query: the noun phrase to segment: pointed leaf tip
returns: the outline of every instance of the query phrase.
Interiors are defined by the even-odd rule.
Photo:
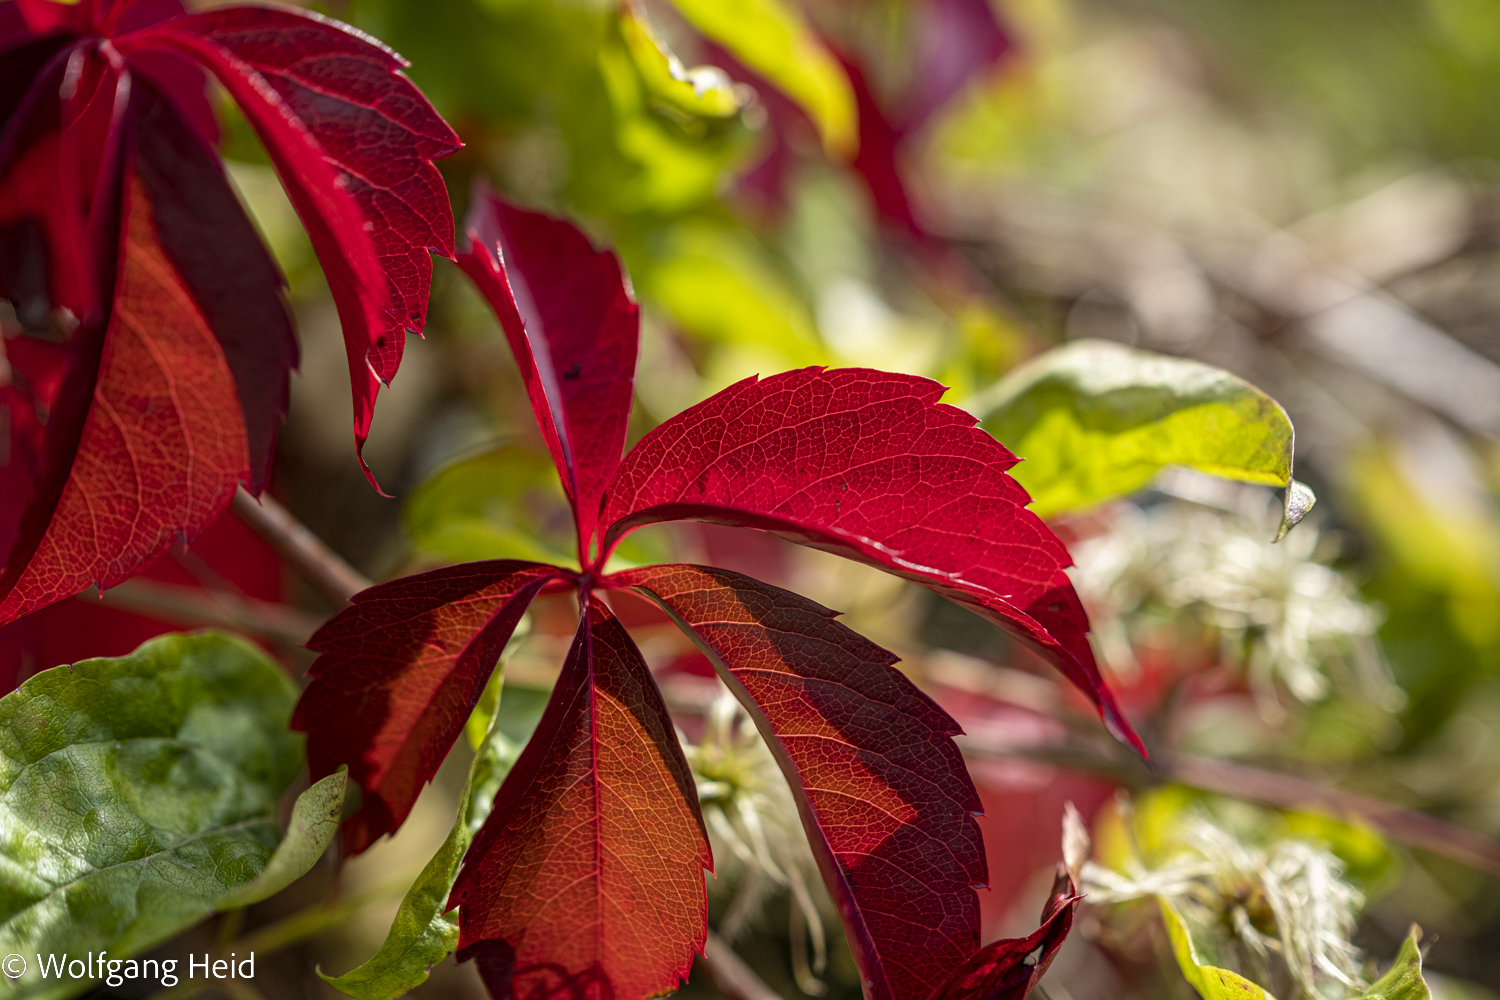
[[[1283,514],[1273,542],[1280,542],[1311,510],[1316,503],[1317,498],[1311,488],[1293,478],[1285,489]]]
[[[638,310],[620,263],[612,252],[596,250],[586,234],[570,223],[510,205],[495,197],[479,182],[464,226],[469,246],[458,262],[490,302],[517,360],[534,413],[575,512],[581,565],[588,567],[595,563],[597,517],[604,489],[621,462],[633,395],[638,346]]]

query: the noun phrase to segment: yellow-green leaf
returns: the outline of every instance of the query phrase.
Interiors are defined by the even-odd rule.
[[[1390,970],[1381,978],[1360,995],[1359,1000],[1430,1000],[1430,991],[1422,974],[1422,956],[1418,945],[1421,938],[1421,928],[1413,925]]]
[[[1276,1000],[1273,996],[1259,986],[1232,971],[1213,964],[1214,957],[1203,953],[1204,945],[1195,939],[1187,923],[1172,902],[1164,897],[1157,897],[1178,966],[1184,977],[1205,1000]]]
[[[652,98],[683,114],[717,118],[733,117],[744,108],[748,94],[745,89],[737,87],[723,70],[712,66],[685,67],[656,34],[643,13],[626,7],[620,11],[619,27],[627,48]]]
[[[438,471],[413,493],[404,508],[404,521],[416,549],[458,562],[497,558],[523,559],[567,565],[576,555],[571,551],[571,516],[554,468],[545,455],[508,444],[450,465]]]
[[[638,273],[642,294],[666,309],[685,332],[705,340],[726,345],[746,346],[775,355],[784,367],[799,367],[826,362],[826,356],[807,308],[751,241],[731,229],[700,222],[684,222],[673,227],[663,237],[659,249]]]
[[[1179,465],[1229,479],[1284,487],[1292,484],[1293,426],[1282,407],[1259,389],[1220,369],[1194,361],[1159,355],[1105,341],[1082,340],[1057,348],[1021,366],[968,404],[986,428],[1024,461],[1012,472],[1035,500],[1033,509],[1045,516],[1086,507],[1138,490],[1166,465]],[[1288,494],[1292,524],[1311,504],[1311,492],[1298,484],[1298,492]]]
[[[857,112],[853,89],[841,65],[818,38],[796,8],[781,0],[673,0],[675,6],[695,27],[724,46],[805,110],[819,130],[825,149],[844,159],[852,158],[858,147]]]

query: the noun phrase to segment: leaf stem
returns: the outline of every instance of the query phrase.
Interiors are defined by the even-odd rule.
[[[85,594],[79,599],[189,627],[216,626],[250,633],[287,646],[299,646],[311,636],[321,622],[319,618],[287,605],[261,601],[224,591],[212,591],[137,577],[123,582],[96,598]]]
[[[705,942],[703,955],[704,961],[717,988],[731,1000],[782,1000],[781,996],[769,987],[731,948],[728,943],[710,931]]]
[[[232,508],[241,519],[270,543],[311,584],[337,607],[344,605],[355,594],[371,586],[372,582],[355,569],[271,497],[265,493],[257,500],[241,487],[233,499]]]

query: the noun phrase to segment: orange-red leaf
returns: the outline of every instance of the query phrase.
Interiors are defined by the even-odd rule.
[[[99,361],[98,376],[72,461],[50,469],[29,509],[0,581],[0,622],[5,622],[97,584],[113,586],[168,550],[177,538],[197,536],[227,505],[239,481],[248,477],[248,456],[234,382],[218,342],[178,272],[159,243],[151,206],[142,183],[130,172],[125,185],[114,299]]]
[[[344,850],[355,854],[398,827],[453,745],[513,631],[535,595],[561,572],[552,567],[509,559],[465,564],[398,579],[363,591],[309,640],[307,647],[323,654],[308,671],[313,680],[295,708],[291,728],[308,733],[307,753],[314,781],[346,764],[363,791],[362,808],[344,822]]]
[[[832,619],[835,613],[799,596],[729,571],[688,565],[664,565],[631,570],[608,578],[611,586],[632,587],[661,604],[717,662],[721,674],[752,714],[790,781],[810,843],[841,916],[870,1000],[922,1000],[939,979],[973,952],[978,942],[978,901],[973,887],[987,879],[980,832],[974,818],[981,805],[952,736],[958,724],[891,666],[897,658]]]
[[[704,871],[712,862],[692,777],[660,695],[633,642],[603,603],[591,598],[563,671],[537,730],[501,788],[494,809],[470,849],[449,902],[460,907],[460,960],[475,957],[493,997],[571,996],[589,1000],[640,1000],[677,989],[704,943],[707,923]]]

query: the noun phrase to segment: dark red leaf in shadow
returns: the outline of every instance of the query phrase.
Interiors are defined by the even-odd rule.
[[[587,236],[569,223],[509,206],[480,185],[475,190],[465,228],[469,244],[458,261],[493,307],[520,366],[534,412],[575,511],[583,566],[592,564],[591,550],[603,491],[621,462],[633,394],[638,338],[638,312],[614,253],[594,249]]]
[[[693,778],[660,694],[635,645],[605,605],[591,597],[566,663],[537,729],[497,795],[495,807],[470,848],[448,903],[460,907],[459,960],[476,957],[492,997],[645,998],[677,990],[706,939],[707,921],[704,871],[713,865]]]
[[[425,783],[429,782],[459,735],[514,628],[539,590],[561,573],[553,567],[511,560],[468,563],[403,578],[365,590],[315,634],[307,646],[322,654],[308,672],[313,679],[293,712],[292,729],[308,733],[308,766],[315,781],[345,765],[364,791],[360,810],[344,822],[343,839],[346,852],[357,853],[402,824]]]
[[[960,409],[937,402],[944,387],[925,378],[870,370],[810,368],[738,383],[656,427],[630,452],[606,495],[601,523],[607,526],[606,553],[630,530],[651,522],[692,519],[771,530],[791,540],[874,565],[928,587],[983,615],[1036,649],[1093,700],[1117,737],[1143,749],[1101,678],[1087,639],[1088,621],[1064,571],[1072,562],[1061,542],[1026,505],[1030,497],[1006,472],[1018,460]]]
[[[1026,938],[998,940],[978,950],[931,993],[930,1000],[1025,1000],[1044,975],[1069,932],[1080,896],[1073,880],[1064,866],[1059,864],[1052,891],[1044,908],[1040,927]]]
[[[162,23],[119,39],[115,44],[129,57],[164,51],[188,56],[210,69],[231,94],[261,138],[313,242],[335,298],[344,332],[354,396],[356,441],[361,445],[367,436],[378,386],[395,375],[408,329],[419,332],[424,324],[431,272],[430,251],[452,257],[452,221],[444,184],[432,160],[455,151],[460,141],[400,70],[407,64],[399,56],[353,29],[317,15],[268,8],[238,7],[209,11]]]
[[[288,410],[288,373],[297,366],[298,346],[277,270],[214,157],[164,101],[138,80],[140,108],[136,109],[137,171],[152,202],[161,245],[178,270],[219,342],[234,378],[245,427],[251,474],[246,486],[258,496],[269,474],[277,431]]]
[[[218,343],[181,275],[162,248],[146,187],[131,173],[127,176],[114,296],[89,402],[73,448],[66,434],[47,427],[47,470],[26,512],[0,581],[0,623],[100,584],[105,588],[125,579],[161,555],[179,538],[194,539],[227,505],[239,482],[248,477],[245,433],[238,406],[223,404],[235,397],[234,381]]]
[[[833,620],[835,613],[804,598],[730,571],[685,565],[664,565],[631,570],[606,579],[609,586],[633,588],[659,602],[716,662],[723,677],[751,713],[790,782],[805,827],[872,1000],[922,1000],[941,977],[974,950],[978,942],[978,901],[973,887],[987,880],[983,848],[975,818],[980,803],[952,737],[960,730],[953,720],[892,666],[897,658]]]
[[[60,342],[68,363],[62,386],[47,399],[32,390],[42,376],[19,351],[3,411],[20,419],[7,438],[24,446],[25,468],[0,454],[0,540],[11,541],[0,585],[0,621],[91,585],[124,579],[159,555],[169,534],[190,540],[223,508],[224,490],[205,481],[234,467],[253,492],[264,483],[296,353],[277,273],[210,151],[216,128],[204,91],[206,67],[220,79],[260,134],[309,230],[339,307],[349,351],[357,441],[366,436],[380,380],[394,374],[406,330],[423,325],[431,268],[429,251],[452,255],[452,223],[444,185],[431,160],[455,150],[458,139],[401,72],[403,60],[365,35],[313,14],[263,8],[222,8],[188,17],[178,0],[16,0],[0,10],[0,294],[14,303],[24,331]],[[137,207],[127,231],[150,234],[151,250],[127,255],[120,240],[126,200]],[[229,444],[202,435],[227,433],[235,413],[247,462],[229,457]],[[142,365],[156,370],[139,391],[121,386]],[[199,356],[201,330],[211,330],[219,357]],[[138,294],[152,280],[165,290],[151,303]],[[149,429],[163,418],[178,425],[174,434]],[[124,506],[94,509],[119,494]],[[107,469],[123,476],[115,485],[103,481]],[[148,276],[158,257],[166,271]],[[122,194],[127,171],[136,187]]]

